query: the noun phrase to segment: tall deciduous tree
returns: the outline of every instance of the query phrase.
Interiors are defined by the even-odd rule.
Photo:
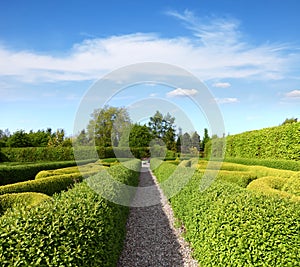
[[[127,128],[130,123],[130,119],[127,110],[124,108],[106,106],[103,108],[93,110],[95,111],[91,115],[91,119],[87,128],[88,132],[89,139],[95,141],[96,146],[105,146],[103,147],[117,146],[120,140],[123,131]]]
[[[175,127],[174,123],[176,118],[172,117],[168,112],[164,117],[163,114],[158,111],[157,110],[153,117],[150,117],[150,120],[148,124],[149,128],[152,133],[153,137],[156,138],[163,140],[166,145],[167,149],[176,151],[175,134]]]

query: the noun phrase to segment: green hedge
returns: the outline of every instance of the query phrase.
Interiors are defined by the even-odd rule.
[[[53,170],[44,170],[39,172],[35,177],[35,179],[39,179],[48,177],[60,175],[65,174],[82,174],[84,177],[93,175],[107,167],[103,167],[101,163],[98,161],[94,163],[85,164],[85,165],[69,167],[65,168],[61,168]]]
[[[299,197],[300,197],[300,172],[298,172],[289,179],[288,180],[285,184],[282,189],[283,190],[287,192],[295,195]]]
[[[10,266],[48,266],[52,267],[61,266],[101,266],[106,267],[116,266],[123,244],[125,236],[127,218],[129,211],[128,207],[117,205],[106,200],[96,193],[84,182],[76,185],[72,189],[55,196],[52,202],[45,202],[36,207],[29,210],[18,209],[6,214],[0,218],[0,266]],[[136,186],[138,182],[138,173],[132,170],[124,171],[125,167],[119,165],[110,170],[111,174],[115,173],[114,179],[132,186]],[[134,164],[138,167],[138,163]]]
[[[230,157],[251,158],[277,159],[296,160],[300,160],[300,122],[296,123],[286,124],[281,126],[262,129],[262,130],[251,131],[243,133],[236,135],[228,136],[226,141],[226,155]]]
[[[30,207],[28,208],[35,206],[40,203],[46,200],[50,200],[51,198],[45,194],[33,192],[25,192],[23,193],[15,193],[0,195],[0,216],[3,215],[6,211],[14,208],[23,207]]]
[[[223,160],[226,162],[229,162],[241,164],[246,165],[251,165],[266,166],[266,167],[279,169],[296,171],[300,171],[300,161],[288,160],[269,159],[245,158],[241,158],[227,157]]]
[[[72,147],[28,147],[26,148],[2,148],[2,161],[15,162],[23,162],[50,161],[74,161],[74,152]],[[95,151],[92,147],[88,146],[89,147],[80,147],[76,148],[77,155],[77,159],[81,160],[92,159],[98,159]]]
[[[0,195],[11,193],[30,192],[37,192],[46,194],[50,196],[63,190],[65,190],[72,186],[74,183],[82,181],[82,176],[78,172],[74,174],[68,174],[56,176],[49,177],[43,179],[33,180],[0,186]]]
[[[23,162],[52,161],[70,161],[74,160],[74,148],[76,155],[76,160],[96,159],[115,158],[132,158],[132,156],[138,159],[150,157],[151,155],[149,147],[130,148],[130,151],[128,148],[116,147],[99,147],[95,148],[91,146],[84,146],[80,147],[39,147],[17,148],[2,148],[0,152],[0,162]],[[176,157],[180,155],[172,151],[167,151],[166,157]]]
[[[233,184],[222,181],[215,181],[206,191],[200,191],[199,186],[202,175],[197,171],[186,187],[170,200],[175,215],[180,222],[184,224],[186,230],[184,237],[192,245],[193,255],[197,260],[200,266],[299,266],[299,253],[300,241],[299,237],[300,225],[300,202],[293,202],[283,198],[265,196],[261,194],[252,192]],[[177,167],[164,162],[155,172],[159,182],[166,180],[169,173],[168,169]]]
[[[75,161],[57,162],[43,162],[32,164],[26,164],[22,165],[10,166],[0,165],[0,186],[3,185],[15,183],[29,180],[33,180],[37,174],[38,173],[43,170],[51,170],[66,167],[75,166],[78,164],[85,164],[89,163],[95,160],[84,160],[76,163]]]

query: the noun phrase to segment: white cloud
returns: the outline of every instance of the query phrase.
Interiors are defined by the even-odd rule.
[[[189,37],[165,38],[155,34],[139,33],[103,38],[91,38],[74,45],[64,56],[42,55],[37,52],[21,51],[13,51],[4,47],[0,47],[0,75],[27,82],[41,82],[48,81],[52,82],[67,81],[96,80],[111,70],[131,64],[143,62],[158,62],[172,64],[183,68],[193,73],[202,80],[236,78],[261,79],[279,79],[285,76],[300,54],[290,52],[289,46],[277,44],[265,44],[253,46],[245,42],[239,28],[239,22],[231,19],[214,19],[202,21],[195,17],[192,12],[186,11],[182,14],[173,11],[167,13],[185,23],[186,27],[194,33]]]
[[[218,104],[226,104],[237,103],[240,101],[236,98],[215,98],[215,99]]]
[[[171,91],[166,94],[168,98],[169,97],[180,97],[191,96],[196,95],[198,91],[195,89],[184,89],[178,88],[176,89]]]
[[[148,96],[151,97],[155,97],[159,95],[156,93],[152,93]]]
[[[218,88],[227,88],[231,87],[231,84],[227,82],[219,82],[215,83],[211,86]]]
[[[285,94],[285,95],[287,98],[296,99],[300,98],[300,90],[295,90],[291,91]]]

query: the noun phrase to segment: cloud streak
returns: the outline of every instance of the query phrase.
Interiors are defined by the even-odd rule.
[[[215,98],[215,101],[219,104],[228,104],[237,103],[240,101],[236,98]]]
[[[211,86],[218,88],[227,88],[231,87],[231,84],[227,82],[219,82],[215,83]]]
[[[285,94],[285,97],[291,99],[300,99],[300,90],[293,90]]]
[[[182,14],[172,11],[167,14],[183,22],[188,29],[192,31],[192,35],[188,37],[164,38],[156,34],[139,33],[101,38],[91,38],[74,45],[64,56],[42,55],[37,52],[21,51],[14,51],[2,46],[0,50],[0,75],[24,82],[49,82],[95,80],[106,73],[120,67],[131,64],[143,62],[159,62],[177,65],[190,71],[203,80],[233,78],[264,79],[279,79],[284,77],[295,62],[295,54],[289,54],[290,48],[285,45],[275,44],[265,44],[253,46],[243,41],[243,37],[239,30],[239,22],[231,19],[214,19],[203,21],[194,16],[192,12],[186,11]]]
[[[199,92],[195,89],[186,89],[178,88],[176,89],[171,91],[166,94],[167,97],[180,97],[193,96],[197,94]]]

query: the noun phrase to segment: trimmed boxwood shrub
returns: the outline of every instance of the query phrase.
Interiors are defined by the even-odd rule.
[[[51,198],[45,194],[33,192],[25,192],[23,193],[15,193],[0,195],[0,215],[1,215],[8,210],[15,208],[23,207],[27,207],[30,208],[37,205],[42,202],[46,200],[50,200]]]
[[[101,266],[105,267],[116,266],[120,253],[122,249],[125,236],[126,222],[129,211],[128,207],[114,204],[108,201],[95,192],[84,182],[76,185],[72,189],[53,196],[53,201],[41,203],[40,205],[29,210],[23,209],[16,209],[12,212],[9,212],[0,218],[0,266],[6,266],[76,266]],[[133,170],[127,170],[123,165],[119,165],[107,170],[114,176],[117,181],[123,182],[132,186],[136,186],[138,182],[138,173]],[[137,168],[139,164],[136,161],[134,164]],[[48,178],[38,180],[43,181]]]
[[[71,174],[81,174],[85,177],[93,175],[97,173],[105,168],[101,163],[97,161],[98,162],[82,165],[83,166],[78,166],[63,168],[53,170],[41,171],[35,176],[35,179],[39,179],[49,177],[60,175]]]
[[[289,179],[287,181],[284,185],[282,189],[282,190],[295,195],[300,197],[300,172],[298,172]]]
[[[9,184],[25,181],[34,179],[37,174],[38,173],[43,170],[51,170],[66,167],[75,166],[78,164],[85,164],[95,161],[93,160],[84,160],[76,163],[75,161],[57,162],[43,162],[32,164],[26,164],[22,165],[10,166],[0,165],[0,185],[4,185]]]
[[[300,225],[300,204],[284,198],[266,196],[240,187],[234,184],[216,180],[209,188],[204,191],[199,190],[202,174],[197,171],[187,185],[176,195],[170,200],[174,213],[180,223],[184,225],[185,229],[184,237],[192,245],[193,255],[198,262],[200,266],[298,266],[300,241],[299,237]],[[164,162],[154,171],[159,182],[164,181],[176,166]]]
[[[69,174],[54,176],[42,179],[35,180],[31,180],[8,185],[0,186],[0,195],[9,193],[32,192],[37,192],[46,194],[50,196],[63,190],[65,190],[72,186],[74,183],[82,181],[82,176],[78,172],[73,174]]]
[[[253,166],[253,165],[264,166],[266,167],[280,169],[285,170],[300,171],[300,161],[290,160],[267,159],[247,158],[241,158],[227,157],[223,160],[226,162],[229,162]]]

